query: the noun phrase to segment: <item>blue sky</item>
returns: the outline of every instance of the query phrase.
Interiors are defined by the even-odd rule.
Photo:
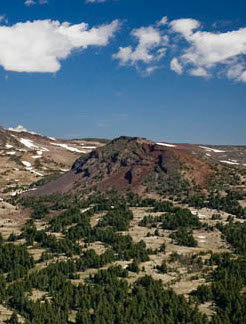
[[[141,136],[160,141],[202,143],[207,144],[246,144],[245,124],[246,120],[246,3],[242,1],[175,1],[171,2],[160,0],[107,0],[102,3],[87,3],[83,0],[27,0],[0,0],[0,81],[1,85],[0,100],[1,124],[6,128],[20,124],[29,129],[46,135],[60,137],[103,137],[112,138],[122,135]]]

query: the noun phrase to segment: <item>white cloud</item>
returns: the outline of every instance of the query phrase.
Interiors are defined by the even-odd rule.
[[[31,6],[36,4],[36,2],[32,0],[27,0],[23,3],[27,6]]]
[[[7,23],[8,22],[8,18],[7,20],[6,15],[0,15],[0,23],[4,22]]]
[[[170,24],[172,31],[183,34],[187,38],[192,35],[194,29],[196,29],[200,27],[200,23],[196,20],[192,19],[179,19],[171,22]]]
[[[48,0],[26,0],[24,3],[25,5],[29,7],[37,4],[43,5],[48,4]]]
[[[176,57],[172,59],[170,65],[171,70],[175,71],[177,74],[181,75],[183,73],[183,69],[182,66],[179,62],[177,58]]]
[[[157,26],[163,26],[167,24],[168,23],[168,19],[167,16],[164,16],[161,20],[157,22]]]
[[[134,50],[133,46],[124,47],[120,47],[118,52],[112,57],[119,60],[121,65],[135,65],[137,68],[139,63],[143,63],[147,65],[155,65],[153,66],[148,66],[145,71],[145,72],[149,73],[155,71],[156,67],[155,63],[159,61],[166,53],[166,45],[169,41],[168,36],[163,36],[161,30],[157,27],[150,26],[146,27],[142,27],[137,29],[132,30],[131,35],[133,37],[138,41],[138,43]]]
[[[189,74],[193,76],[204,77],[209,77],[209,74],[204,68],[200,67],[196,67],[198,68],[194,68],[189,71]]]
[[[246,28],[242,28],[238,30],[223,33],[202,31],[197,29],[201,27],[201,25],[198,21],[191,19],[179,19],[181,20],[176,20],[170,23],[171,29],[174,32],[181,34],[188,43],[189,47],[181,51],[183,51],[179,58],[183,67],[187,66],[193,68],[188,72],[192,75],[208,77],[215,70],[222,69],[226,71],[226,76],[232,79],[244,81],[245,70],[241,64],[239,64],[242,59],[245,59],[244,55],[246,55]]]
[[[138,71],[149,74],[164,65],[160,62],[163,57],[170,59],[170,69],[180,75],[186,73],[192,76],[208,78],[214,76],[225,76],[229,79],[246,82],[246,28],[239,29],[221,33],[217,31],[204,31],[201,22],[192,18],[186,19],[179,19],[169,22],[165,15],[161,20],[148,27],[142,27],[132,30],[131,35],[138,42],[135,47],[130,44],[125,47],[120,47],[117,53],[112,56],[119,61],[121,65],[131,65],[136,67]]]
[[[150,75],[158,69],[159,69],[159,66],[157,65],[153,65],[148,67],[147,67],[143,74],[144,75],[148,75],[146,76]]]
[[[106,2],[106,0],[86,0],[87,3],[101,3]]]
[[[18,23],[12,26],[0,26],[0,64],[6,70],[20,72],[57,72],[61,67],[60,61],[67,58],[74,50],[81,50],[85,49],[89,46],[106,46],[119,28],[119,21],[116,20],[109,24],[102,25],[89,29],[88,24],[84,23],[73,25],[67,22],[61,23],[59,21],[45,20],[37,20],[32,22],[28,21],[24,23]]]

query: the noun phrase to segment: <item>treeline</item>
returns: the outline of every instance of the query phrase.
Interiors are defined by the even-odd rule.
[[[227,191],[227,192],[226,196],[221,196],[218,192],[217,194],[213,193],[208,197],[206,197],[202,194],[196,195],[186,198],[183,202],[188,204],[193,207],[199,208],[203,208],[204,207],[214,209],[219,211],[221,210],[234,215],[238,218],[246,218],[246,208],[242,207],[237,200],[241,200],[245,198],[245,194],[235,191]]]

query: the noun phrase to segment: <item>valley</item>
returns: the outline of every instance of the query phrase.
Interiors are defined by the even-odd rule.
[[[179,316],[184,323],[225,323],[228,317],[232,323],[241,323],[244,315],[246,279],[245,273],[246,205],[245,167],[246,147],[224,147],[183,144],[158,143],[140,138],[121,137],[108,143],[97,140],[56,140],[24,132],[2,131],[2,145],[0,158],[1,174],[0,229],[1,236],[0,251],[2,258],[0,284],[0,322],[17,319],[22,323],[180,323]],[[16,159],[9,159],[10,148],[21,161],[18,168]]]

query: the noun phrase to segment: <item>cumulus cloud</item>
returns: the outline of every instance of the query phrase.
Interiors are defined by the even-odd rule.
[[[210,31],[204,31],[202,23],[195,19],[178,19],[171,21],[165,16],[153,25],[146,27],[141,27],[131,31],[131,36],[137,43],[136,47],[129,43],[129,46],[119,47],[118,52],[113,55],[113,58],[119,60],[120,65],[132,65],[142,72],[144,66],[144,72],[149,73],[153,72],[163,66],[162,60],[169,60],[170,69],[180,75],[186,73],[192,76],[208,78],[214,76],[224,76],[232,80],[241,81],[246,82],[246,28],[242,28],[226,32]],[[213,23],[212,27],[215,28]]]
[[[196,29],[200,27],[200,23],[196,20],[192,19],[180,19],[170,22],[170,24],[172,31],[183,34],[186,38],[187,38],[192,35],[194,29]]]
[[[201,23],[193,19],[180,19],[171,22],[170,25],[171,31],[178,33],[187,41],[189,47],[181,50],[183,52],[179,57],[183,68],[188,66],[188,73],[194,76],[198,76],[207,77],[218,69],[224,69],[226,72],[226,76],[232,79],[244,81],[244,76],[245,70],[242,64],[240,64],[241,60],[245,60],[246,50],[246,28],[242,28],[237,30],[223,33],[214,32],[200,31]]]
[[[150,66],[146,66],[146,71],[153,71],[157,69],[155,63],[165,56],[166,50],[166,45],[169,41],[168,36],[163,34],[159,27],[160,23],[159,21],[155,26],[141,27],[137,29],[132,30],[131,35],[136,41],[137,39],[137,44],[135,48],[131,46],[124,47],[120,47],[118,52],[113,55],[113,58],[119,60],[121,65],[133,65],[138,66],[139,63],[143,63]],[[161,25],[164,24],[164,18],[161,23]],[[153,65],[152,67],[149,65]]]
[[[84,50],[90,46],[106,46],[119,28],[119,21],[116,20],[109,24],[101,25],[97,27],[89,28],[88,24],[83,23],[72,25],[68,22],[60,23],[59,21],[45,20],[37,20],[32,22],[28,21],[24,23],[18,23],[12,26],[0,26],[0,64],[6,70],[20,72],[48,72],[53,73],[58,71],[61,67],[61,60],[65,59],[75,50]]]
[[[175,71],[177,74],[181,75],[183,73],[183,69],[182,66],[179,62],[177,58],[176,57],[172,59],[170,65],[171,70]]]

